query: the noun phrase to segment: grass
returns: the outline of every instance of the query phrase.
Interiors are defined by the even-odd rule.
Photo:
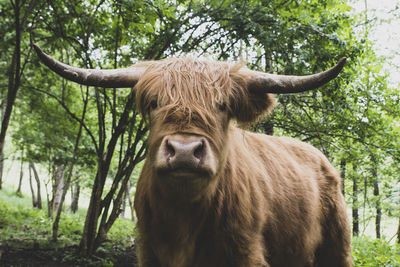
[[[51,266],[52,262],[58,266],[113,266],[122,256],[126,258],[130,256],[123,255],[128,250],[132,253],[134,226],[130,220],[124,219],[118,219],[110,230],[107,241],[102,245],[94,256],[89,258],[81,257],[78,252],[78,247],[82,234],[83,227],[85,216],[83,211],[76,214],[66,212],[62,214],[59,226],[59,234],[57,242],[52,240],[52,221],[47,215],[47,211],[32,208],[32,204],[29,198],[18,196],[15,193],[3,188],[0,192],[0,266],[6,265],[25,266],[25,262],[30,262],[29,266]],[[2,248],[6,248],[6,253],[2,254]]]

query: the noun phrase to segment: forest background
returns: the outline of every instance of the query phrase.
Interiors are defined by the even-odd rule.
[[[111,68],[126,67],[139,61],[187,55],[232,61],[244,60],[252,69],[281,74],[302,75],[322,71],[334,65],[344,55],[349,60],[340,76],[318,91],[278,96],[279,104],[272,115],[251,126],[252,130],[268,134],[291,136],[312,144],[321,150],[341,172],[353,235],[353,254],[356,266],[400,266],[400,163],[400,1],[290,0],[265,1],[259,0],[192,1],[132,0],[92,0],[78,1],[0,0],[0,111],[1,119],[0,142],[0,265],[75,266],[134,266],[134,229],[135,217],[132,207],[136,183],[145,154],[147,129],[134,104],[134,97],[129,90],[80,86],[58,77],[41,64],[31,46],[32,41],[39,44],[45,52],[70,65],[88,68]]]

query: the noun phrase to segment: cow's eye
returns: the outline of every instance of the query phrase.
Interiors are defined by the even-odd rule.
[[[226,104],[227,103],[221,103],[220,105],[219,103],[219,108],[221,111],[225,111],[227,107]]]
[[[150,107],[152,110],[157,108],[158,105],[156,100],[154,100],[150,102]]]

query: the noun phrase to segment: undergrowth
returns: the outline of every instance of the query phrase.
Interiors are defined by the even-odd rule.
[[[355,266],[364,267],[391,267],[400,266],[400,245],[396,244],[391,244],[385,240],[379,239],[373,239],[368,237],[362,236],[364,237],[354,237],[352,245],[353,247],[353,258]]]
[[[108,239],[98,250],[94,256],[88,258],[80,256],[78,249],[82,233],[85,217],[84,212],[74,214],[67,212],[63,213],[59,224],[58,241],[52,241],[52,219],[49,218],[45,209],[41,210],[32,207],[30,199],[20,196],[3,188],[0,193],[0,266],[8,261],[4,257],[22,257],[18,254],[29,257],[23,253],[30,253],[34,254],[35,260],[40,260],[64,264],[59,266],[114,266],[117,259],[133,245],[134,224],[129,220],[125,219],[117,219],[110,231],[108,235]],[[25,266],[22,262],[17,262],[14,266]],[[33,263],[29,263],[28,266],[40,266]]]

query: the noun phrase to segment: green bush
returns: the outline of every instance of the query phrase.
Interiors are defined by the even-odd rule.
[[[123,246],[127,246],[132,243],[134,236],[134,225],[132,221],[131,220],[118,218],[113,225],[109,232],[108,237],[112,242],[118,242],[122,244]]]
[[[58,239],[55,243],[52,239],[52,219],[48,218],[46,210],[40,210],[32,207],[31,199],[18,196],[13,192],[3,189],[0,192],[0,243],[5,242],[7,245],[8,255],[17,255],[8,261],[14,260],[15,266],[20,266],[18,261],[18,254],[22,251],[36,251],[27,256],[34,255],[38,258],[48,260],[49,264],[57,262],[62,263],[66,266],[100,266],[105,267],[112,266],[121,258],[126,258],[126,250],[131,248],[133,240],[134,228],[132,221],[125,219],[118,218],[108,234],[108,238],[92,257],[82,257],[77,249],[81,238],[85,217],[85,209],[75,214],[67,212],[62,213],[59,225]]]
[[[31,241],[42,237],[48,235],[51,225],[51,220],[47,218],[46,213],[42,210],[34,209],[30,207],[30,203],[27,199],[21,198],[12,193],[8,192],[3,189],[0,195],[0,239],[4,241],[17,241],[29,243]]]
[[[353,245],[353,257],[355,266],[364,267],[389,267],[400,266],[400,246],[397,244],[391,244],[384,240],[373,239],[366,237],[362,237],[358,238],[354,237],[352,245]]]

